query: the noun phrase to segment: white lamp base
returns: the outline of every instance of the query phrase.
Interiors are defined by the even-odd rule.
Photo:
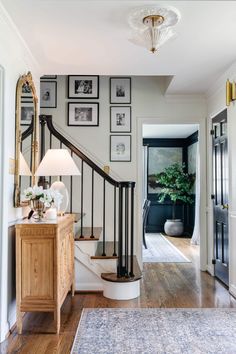
[[[69,194],[67,189],[64,183],[60,181],[56,181],[51,185],[50,189],[56,191],[60,192],[63,197],[61,202],[58,204],[55,203],[55,206],[57,209],[58,214],[64,214],[66,211],[68,207],[69,201]]]

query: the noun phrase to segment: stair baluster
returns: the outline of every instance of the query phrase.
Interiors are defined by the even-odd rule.
[[[105,238],[106,234],[106,188],[105,190],[106,184],[105,184],[106,182],[104,178],[103,183],[103,251],[102,256],[106,256],[106,242],[105,244],[106,240]]]
[[[94,238],[94,169],[92,169],[92,182],[91,199],[91,234],[90,238]]]
[[[83,191],[84,193],[83,187],[84,173],[83,175],[84,169],[84,162],[85,161],[81,160],[81,225],[80,234],[80,238],[84,238],[83,233]]]
[[[117,203],[116,200],[116,188],[114,185],[114,249],[113,256],[117,256],[116,245],[117,242],[116,237],[116,232],[117,228],[116,221],[116,212],[117,214],[116,203]]]

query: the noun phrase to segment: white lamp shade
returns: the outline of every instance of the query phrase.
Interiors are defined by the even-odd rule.
[[[24,157],[20,151],[19,166],[19,175],[22,176],[31,176],[32,174],[28,165],[27,162],[26,162]]]
[[[81,174],[73,159],[72,158],[69,153],[68,150],[64,149],[49,149],[42,160],[35,173],[36,176],[63,176],[70,175],[68,176],[77,175],[81,175]]]

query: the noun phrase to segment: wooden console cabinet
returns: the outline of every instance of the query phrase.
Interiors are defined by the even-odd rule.
[[[53,312],[56,326],[56,333],[60,332],[60,309],[68,292],[71,290],[73,297],[74,293],[74,234],[73,230],[74,216],[69,214],[64,216],[60,217],[55,221],[36,222],[32,220],[24,220],[16,224],[16,289],[17,311],[17,323],[18,333],[22,334],[22,317],[24,312],[33,312],[37,311],[48,312]]]

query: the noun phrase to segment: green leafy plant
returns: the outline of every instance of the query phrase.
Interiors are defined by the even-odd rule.
[[[158,197],[158,201],[161,203],[167,198],[169,197],[173,204],[172,213],[172,218],[175,219],[175,209],[177,201],[182,201],[183,203],[190,204],[194,202],[192,195],[192,189],[195,179],[195,174],[190,174],[185,172],[185,164],[181,165],[177,163],[171,165],[164,169],[164,171],[155,175],[157,187],[161,187],[161,192]]]

